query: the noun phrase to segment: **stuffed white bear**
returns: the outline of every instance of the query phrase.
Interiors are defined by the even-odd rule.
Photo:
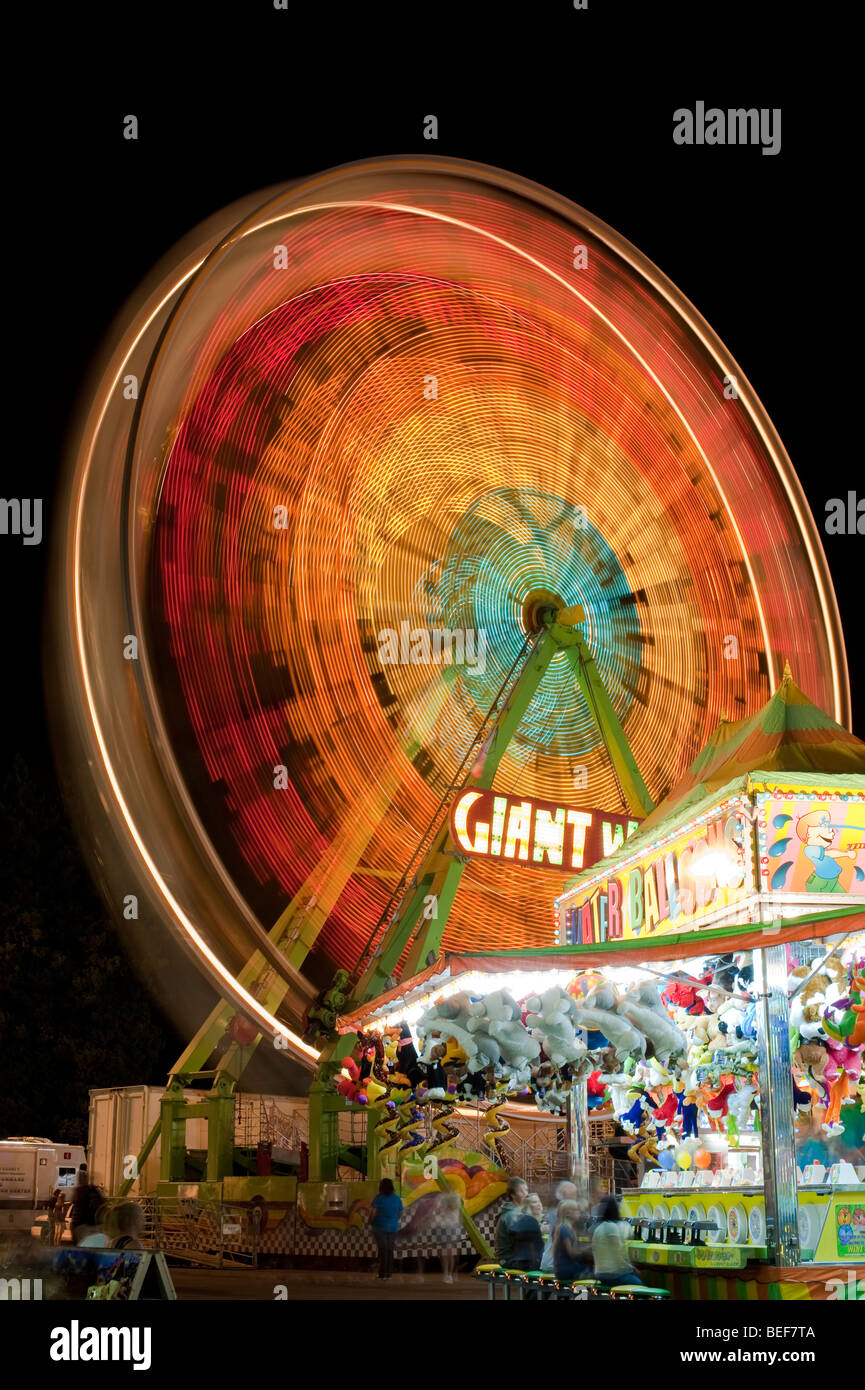
[[[557,986],[552,986],[540,996],[533,996],[524,1001],[527,1009],[526,1026],[539,1043],[550,1062],[557,1068],[580,1059],[586,1054],[586,1045],[577,1035],[575,1022],[576,1006],[572,996]]]
[[[486,998],[487,1031],[500,1047],[503,1060],[520,1076],[515,1079],[528,1079],[527,1065],[539,1057],[541,1044],[531,1036],[522,1022],[520,1007],[507,991],[497,991]]]
[[[499,1059],[500,1051],[490,1038],[483,1038],[470,1028],[473,1021],[470,1012],[472,1006],[467,993],[458,993],[440,1001],[418,1020],[418,1030],[424,1039],[424,1047],[418,1059],[424,1063],[430,1062],[432,1048],[442,1040],[452,1037],[465,1052],[468,1071],[476,1072]]]
[[[670,1018],[660,999],[660,987],[650,982],[644,982],[634,986],[618,1001],[617,1010],[652,1042],[655,1055],[659,1060],[666,1063],[672,1056],[684,1053],[688,1044],[685,1036]]]
[[[618,996],[608,981],[604,983],[586,995],[583,1002],[576,1000],[575,1019],[577,1027],[600,1031],[614,1047],[617,1056],[621,1062],[634,1051],[645,1056],[646,1042],[645,1035],[626,1018],[616,1011]]]

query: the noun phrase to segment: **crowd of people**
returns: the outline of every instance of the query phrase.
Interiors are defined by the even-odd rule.
[[[506,1201],[496,1227],[495,1240],[496,1259],[504,1268],[553,1273],[560,1279],[598,1278],[609,1284],[637,1284],[641,1282],[628,1257],[629,1226],[622,1220],[616,1198],[596,1189],[587,1201],[579,1202],[577,1186],[571,1182],[561,1182],[556,1190],[556,1208],[546,1212],[538,1194],[530,1192],[525,1179],[514,1177],[508,1180]]]
[[[551,1273],[564,1280],[595,1277],[609,1284],[641,1284],[629,1258],[627,1242],[630,1234],[627,1222],[622,1221],[617,1200],[597,1185],[591,1189],[588,1200],[579,1200],[576,1183],[564,1181],[555,1189],[556,1206],[546,1211],[539,1194],[530,1192],[526,1180],[513,1176],[507,1183],[506,1200],[495,1229],[495,1258],[504,1268]],[[378,1251],[378,1279],[392,1278],[394,1250],[404,1206],[390,1179],[384,1177],[372,1202],[371,1227]],[[460,1199],[455,1191],[440,1196],[434,1218],[444,1283],[453,1283],[461,1234]]]

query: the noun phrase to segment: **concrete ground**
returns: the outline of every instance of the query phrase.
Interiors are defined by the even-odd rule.
[[[216,1270],[173,1266],[169,1269],[179,1300],[253,1300],[274,1301],[278,1298],[290,1301],[304,1300],[327,1301],[408,1301],[487,1300],[487,1287],[468,1274],[457,1275],[453,1285],[445,1285],[440,1273],[412,1274],[394,1274],[389,1281],[379,1281],[374,1273],[330,1271],[262,1269],[231,1269]]]

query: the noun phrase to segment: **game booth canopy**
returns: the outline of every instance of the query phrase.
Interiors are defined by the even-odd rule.
[[[776,693],[754,717],[720,726],[664,803],[612,854],[577,877],[557,899],[559,945],[533,950],[445,952],[430,966],[338,1021],[342,1033],[367,1045],[366,1078],[352,1056],[337,1085],[357,1102],[371,1084],[380,1170],[399,1176],[412,1150],[447,1152],[448,1117],[461,1106],[485,1104],[499,1115],[508,1096],[567,1114],[575,1131],[592,1115],[609,1114],[626,1137],[635,1175],[623,1205],[633,1229],[632,1256],[690,1297],[747,1296],[822,1297],[865,1259],[865,1088],[861,1077],[865,1030],[865,746],[809,702],[787,671]],[[586,1155],[586,1138],[576,1133],[574,1153]],[[746,1292],[718,1293],[725,1278]]]

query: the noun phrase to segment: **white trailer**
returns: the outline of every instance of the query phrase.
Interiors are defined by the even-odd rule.
[[[116,1196],[122,1183],[136,1171],[134,1164],[146,1138],[159,1119],[163,1088],[143,1085],[90,1090],[88,1145],[88,1165],[91,1181],[108,1196]],[[131,1184],[130,1195],[147,1195],[155,1193],[159,1178],[160,1146],[158,1141]],[[207,1124],[201,1118],[191,1120],[187,1126],[186,1142],[189,1149],[207,1149]],[[201,1100],[201,1092],[187,1090],[188,1101]]]
[[[90,1180],[108,1196],[116,1195],[127,1174],[136,1171],[132,1165],[149,1133],[158,1120],[163,1088],[143,1085],[118,1088],[94,1089],[90,1091],[88,1154]],[[274,1161],[299,1162],[301,1143],[308,1142],[308,1101],[306,1097],[265,1096],[238,1092],[235,1105],[235,1145],[251,1149],[264,1139],[273,1145]],[[129,1195],[142,1196],[155,1194],[159,1179],[160,1143],[159,1139],[132,1184]],[[186,1148],[203,1152],[207,1151],[207,1122],[197,1117],[186,1125]],[[202,1100],[202,1091],[188,1090],[184,1093],[189,1102]],[[355,1137],[346,1130],[343,1142],[349,1142]],[[351,1116],[340,1116],[342,1130],[342,1120],[351,1121]]]
[[[55,1187],[67,1188],[69,1199],[86,1160],[84,1146],[59,1143],[38,1137],[15,1137],[0,1141],[0,1233],[13,1234],[30,1229],[38,1214],[45,1211]]]

